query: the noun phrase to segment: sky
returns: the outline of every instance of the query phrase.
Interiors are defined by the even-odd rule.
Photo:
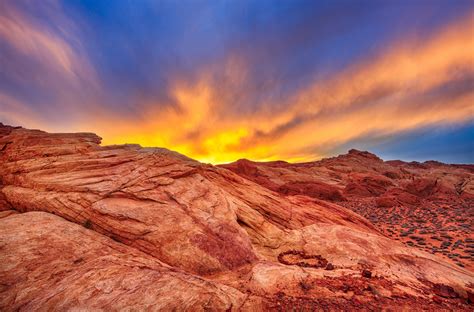
[[[166,147],[203,162],[224,163],[243,158],[262,161],[285,160],[292,162],[309,161],[344,153],[353,148],[375,152],[384,159],[437,160],[452,163],[474,163],[474,0],[385,0],[304,1],[296,0],[252,0],[108,1],[0,0],[0,122],[54,132],[95,132],[103,138],[102,144],[138,143],[144,146]]]

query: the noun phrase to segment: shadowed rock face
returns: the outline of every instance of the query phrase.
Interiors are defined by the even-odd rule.
[[[271,310],[290,305],[303,307],[349,307],[362,309],[365,305],[407,307],[433,305],[438,308],[454,306],[468,310],[467,302],[474,283],[472,272],[452,265],[438,257],[400,244],[380,234],[370,222],[353,211],[330,201],[343,202],[352,196],[338,185],[327,187],[319,183],[283,186],[290,181],[273,181],[278,189],[265,187],[224,168],[202,164],[177,153],[162,148],[142,148],[136,145],[100,146],[100,137],[90,133],[50,134],[42,131],[2,126],[0,130],[0,310],[65,309],[90,309],[117,310],[125,308],[167,310],[179,309],[198,310]],[[391,179],[354,177],[379,191],[379,182]],[[433,284],[440,289],[451,289],[458,295],[447,298],[435,294]],[[269,167],[278,169],[292,166],[278,161]],[[431,183],[419,185],[431,197]],[[370,270],[371,278],[361,276],[364,270]],[[361,154],[379,164],[379,158]],[[384,187],[392,187],[393,183],[383,182]],[[310,192],[314,199],[300,193]],[[247,168],[247,174],[258,172]]]

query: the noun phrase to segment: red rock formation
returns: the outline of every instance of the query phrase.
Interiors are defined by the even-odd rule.
[[[172,268],[153,257],[128,246],[114,241],[98,233],[45,212],[28,212],[0,219],[0,240],[1,244],[0,261],[0,271],[1,289],[0,304],[2,311],[15,310],[31,311],[38,310],[100,309],[105,310],[129,309],[134,310],[170,310],[177,308],[192,310],[201,310],[205,307],[221,311],[242,306],[246,300],[246,295],[232,288]]]
[[[474,269],[474,232],[472,228],[474,213],[474,165],[448,165],[434,161],[420,162],[384,161],[371,153],[352,150],[347,154],[314,162],[297,164],[281,163],[259,163],[246,161],[246,166],[254,169],[244,172],[240,170],[239,162],[223,166],[253,181],[283,194],[298,194],[334,202],[351,209],[367,218],[388,236],[403,241],[409,245],[433,253],[440,254],[448,260],[460,266]],[[336,196],[327,196],[328,192],[318,192],[313,190],[313,185],[329,185],[333,193],[339,192],[344,200]],[[256,172],[260,173],[257,178],[251,175]]]
[[[0,127],[0,163],[1,193],[6,208],[0,218],[0,310],[6,310],[130,309],[135,310],[277,310],[289,305],[335,309],[342,307],[363,308],[363,306],[456,308],[468,310],[467,300],[474,284],[473,272],[451,265],[438,257],[403,245],[381,235],[370,222],[348,209],[334,203],[301,195],[280,194],[223,168],[202,164],[177,153],[162,148],[142,148],[136,145],[100,146],[100,138],[93,134],[50,134],[43,131]],[[460,297],[431,301],[436,283],[452,287]],[[279,161],[263,169],[263,177],[283,166],[292,176],[292,165]],[[337,180],[341,173],[325,169],[326,184],[343,189]],[[354,156],[384,164],[372,155],[353,151]],[[362,278],[362,270],[371,270],[372,279]],[[249,167],[245,174],[261,173]]]

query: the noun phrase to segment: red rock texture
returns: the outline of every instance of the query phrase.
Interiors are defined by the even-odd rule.
[[[330,201],[346,207],[369,219],[381,232],[388,236],[412,246],[443,257],[447,260],[459,266],[474,270],[474,236],[472,226],[474,222],[474,165],[449,165],[434,161],[421,162],[385,161],[370,153],[352,150],[347,154],[310,163],[291,164],[283,162],[260,163],[242,160],[223,166],[254,182],[285,195],[290,194],[299,194],[321,200]],[[328,189],[339,196],[328,196]]]
[[[1,245],[0,262],[1,295],[0,304],[2,311],[13,310],[45,310],[94,309],[169,310],[177,307],[190,310],[202,310],[206,307],[219,311],[241,306],[244,302],[246,295],[234,289],[172,268],[153,257],[86,228],[45,212],[28,212],[0,219],[0,241]]]
[[[431,307],[441,309],[469,310],[469,294],[473,292],[474,277],[471,271],[453,265],[439,257],[401,244],[383,235],[364,217],[330,200],[344,204],[346,195],[340,184],[321,181],[337,188],[342,198],[324,197],[332,192],[313,192],[324,199],[313,198],[293,191],[283,194],[242,177],[225,168],[202,164],[177,153],[162,148],[142,148],[136,145],[100,146],[100,137],[90,133],[52,134],[40,131],[0,126],[0,202],[2,209],[0,217],[0,311],[33,310],[187,310],[244,311],[285,310],[289,306],[331,310],[343,308],[360,309]],[[384,178],[367,179],[358,174],[353,181],[367,181],[366,188],[391,188]],[[459,296],[446,298],[436,295],[434,285],[450,286]],[[292,175],[292,165],[277,161],[268,167],[278,171],[281,166]],[[363,153],[359,156],[380,164],[379,158]],[[362,277],[363,270],[371,270],[371,279]],[[314,182],[315,189],[333,190]],[[259,173],[251,165],[246,174]],[[279,187],[289,181],[272,181]],[[338,174],[328,170],[327,174],[335,179]]]

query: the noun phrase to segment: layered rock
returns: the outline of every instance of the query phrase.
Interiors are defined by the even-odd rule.
[[[109,310],[129,309],[134,310],[186,310],[201,311],[208,310],[221,311],[242,307],[247,296],[233,288],[192,275],[168,266],[155,258],[137,250],[116,242],[111,239],[54,215],[42,212],[29,212],[0,219],[0,272],[1,288],[0,305],[4,311],[11,310],[90,310],[94,309]]]
[[[299,194],[336,203],[351,209],[370,220],[386,235],[431,253],[439,254],[449,261],[464,268],[474,269],[474,232],[472,228],[474,212],[474,165],[449,165],[433,161],[423,162],[384,161],[371,153],[352,150],[347,154],[314,162],[295,164],[280,162],[261,163],[242,160],[222,166],[244,177],[281,194]]]
[[[467,302],[474,283],[472,272],[454,266],[433,255],[406,247],[380,234],[370,222],[348,209],[330,201],[309,197],[292,190],[282,194],[244,178],[225,168],[202,164],[177,153],[158,148],[142,148],[136,145],[100,146],[100,138],[93,134],[51,134],[37,130],[9,128],[0,133],[0,166],[1,190],[7,213],[0,220],[0,237],[2,265],[0,269],[1,310],[96,308],[114,310],[129,307],[143,310],[156,304],[156,309],[267,310],[289,305],[363,308],[360,304],[412,307],[417,304],[468,309]],[[434,293],[434,284],[450,287],[459,295],[455,298],[442,298]],[[363,271],[371,271],[371,277],[363,276]],[[441,298],[435,302],[431,301],[434,295]]]

